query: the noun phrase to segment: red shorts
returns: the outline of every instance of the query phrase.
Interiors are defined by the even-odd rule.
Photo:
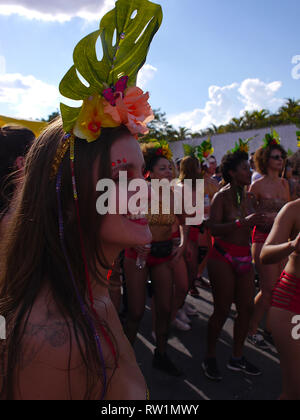
[[[252,243],[265,243],[268,236],[269,236],[269,231],[268,233],[264,233],[258,230],[256,226],[255,226],[253,230],[252,237]]]
[[[156,266],[162,264],[171,260],[173,256],[171,255],[167,257],[161,258],[155,257],[150,254],[149,253],[146,263],[148,267],[151,267]],[[138,255],[135,249],[131,248],[125,250],[125,257],[129,258],[130,259],[137,260]]]
[[[272,300],[272,306],[292,312],[300,315],[300,279],[294,276],[290,275],[284,271],[283,272],[275,287],[273,291]]]
[[[244,269],[241,268],[241,272],[245,272],[249,271],[252,267],[252,262],[251,251],[250,246],[241,246],[223,241],[219,239],[213,238],[214,246],[210,249],[208,258],[211,259],[220,261],[225,262],[231,266],[235,271],[239,271],[239,267],[236,266],[240,263],[240,267],[244,266]],[[227,257],[220,253],[217,248],[218,244],[226,253]],[[236,261],[239,259],[241,261]]]

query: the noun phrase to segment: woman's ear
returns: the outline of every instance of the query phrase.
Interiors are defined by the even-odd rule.
[[[15,161],[15,165],[16,169],[18,169],[19,170],[24,168],[25,164],[25,157],[21,156],[20,156],[18,157],[17,157]]]

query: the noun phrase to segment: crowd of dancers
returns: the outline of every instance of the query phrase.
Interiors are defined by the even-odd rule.
[[[144,314],[147,294],[151,298],[152,320],[151,330],[156,346],[152,366],[170,376],[180,376],[183,371],[168,356],[168,336],[171,325],[183,331],[190,331],[190,317],[198,314],[197,310],[185,300],[188,294],[195,297],[199,296],[199,286],[205,286],[213,295],[214,310],[207,327],[207,351],[201,367],[209,380],[222,381],[222,374],[218,364],[217,345],[220,334],[234,304],[237,312],[232,345],[232,356],[227,365],[230,370],[255,376],[262,375],[261,370],[243,356],[246,339],[264,351],[269,345],[258,331],[263,319],[267,315],[267,328],[280,354],[283,377],[282,399],[300,399],[299,370],[300,364],[299,341],[292,338],[293,316],[299,314],[299,256],[300,251],[299,230],[299,152],[287,161],[287,154],[273,130],[254,154],[248,155],[246,142],[227,153],[218,168],[210,142],[204,142],[197,148],[191,148],[187,156],[174,162],[168,145],[155,141],[140,145],[135,169],[128,171],[129,178],[142,177],[148,180],[174,180],[185,189],[184,179],[192,180],[194,200],[199,191],[196,187],[198,179],[204,179],[205,218],[201,225],[187,227],[184,216],[175,215],[171,200],[169,211],[163,211],[161,198],[159,214],[146,216],[151,234],[147,236],[141,217],[128,216],[126,221],[137,231],[126,240],[126,229],[108,214],[102,227],[104,244],[113,248],[114,242],[132,243],[114,257],[112,268],[107,274],[96,267],[95,276],[106,277],[107,294],[102,290],[98,305],[104,304],[109,314],[107,340],[107,356],[113,366],[113,358],[124,358],[124,368],[132,378],[134,388],[128,387],[119,379],[123,377],[120,367],[112,369],[113,395],[122,398],[140,399],[146,394],[137,392],[143,382],[142,375],[134,366],[136,356],[127,341],[133,346]],[[11,297],[5,303],[16,309],[30,304],[30,295],[37,293],[39,305],[30,316],[31,334],[49,334],[46,329],[53,330],[48,339],[55,349],[66,344],[67,328],[49,314],[49,291],[46,285],[28,274],[33,268],[50,276],[51,264],[64,264],[56,257],[50,258],[52,244],[45,244],[42,235],[57,231],[49,214],[43,214],[38,191],[44,168],[41,160],[36,174],[30,174],[30,163],[43,148],[28,129],[14,126],[6,126],[1,129],[0,139],[1,155],[1,226],[2,260],[6,262],[6,277],[2,277],[1,294],[3,313],[5,296]],[[129,161],[128,144],[121,140],[114,151],[116,158],[112,157],[114,179]],[[56,278],[52,286],[57,292],[55,304],[65,304],[71,309],[72,299],[68,300],[67,287]],[[40,376],[42,367],[36,365],[36,371],[32,367],[23,381],[32,381],[35,374]],[[85,236],[94,226],[90,215],[84,223]],[[45,192],[42,199],[47,201],[47,209],[51,212],[51,199]],[[60,119],[50,125],[51,130],[60,130]],[[41,255],[42,266],[36,265],[37,246]],[[77,232],[70,232],[70,241],[75,241]],[[10,356],[7,363],[18,363],[14,356]],[[287,167],[291,167],[291,176],[285,177]],[[77,305],[70,311],[75,317]],[[51,389],[51,378],[46,385]],[[27,154],[27,170],[24,162]],[[35,238],[32,226],[36,226]],[[45,315],[43,305],[48,308]]]

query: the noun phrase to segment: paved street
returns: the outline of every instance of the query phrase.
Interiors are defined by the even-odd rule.
[[[223,377],[223,381],[219,383],[210,382],[202,373],[201,364],[205,354],[207,321],[212,312],[212,298],[209,291],[200,288],[202,298],[196,299],[189,296],[187,300],[199,310],[198,316],[192,318],[192,331],[184,332],[173,329],[169,342],[170,347],[169,352],[172,359],[186,374],[183,378],[173,378],[152,368],[152,359],[154,348],[154,341],[151,335],[151,310],[147,307],[135,348],[138,362],[144,374],[150,390],[151,400],[276,400],[281,392],[280,366],[276,350],[273,346],[269,352],[261,351],[249,344],[246,345],[245,355],[250,361],[263,370],[263,376],[255,378],[245,376],[241,373],[233,373],[226,368],[226,364],[231,354],[234,312],[233,311],[224,328],[218,348],[218,358]]]

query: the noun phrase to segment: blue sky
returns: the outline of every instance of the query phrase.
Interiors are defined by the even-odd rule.
[[[164,14],[163,24],[152,43],[146,66],[142,70],[139,81],[142,88],[151,92],[151,106],[166,112],[168,118],[175,126],[186,126],[195,130],[228,122],[233,117],[237,117],[247,109],[266,108],[274,112],[287,97],[300,98],[300,71],[296,67],[300,60],[300,43],[299,28],[300,0],[252,0],[248,2],[244,0],[160,0]],[[72,52],[78,41],[87,34],[97,29],[100,17],[115,4],[113,0],[53,0],[49,2],[38,0],[0,0],[0,115],[37,119],[47,116],[58,108],[60,100],[57,87],[61,79],[72,64]]]

